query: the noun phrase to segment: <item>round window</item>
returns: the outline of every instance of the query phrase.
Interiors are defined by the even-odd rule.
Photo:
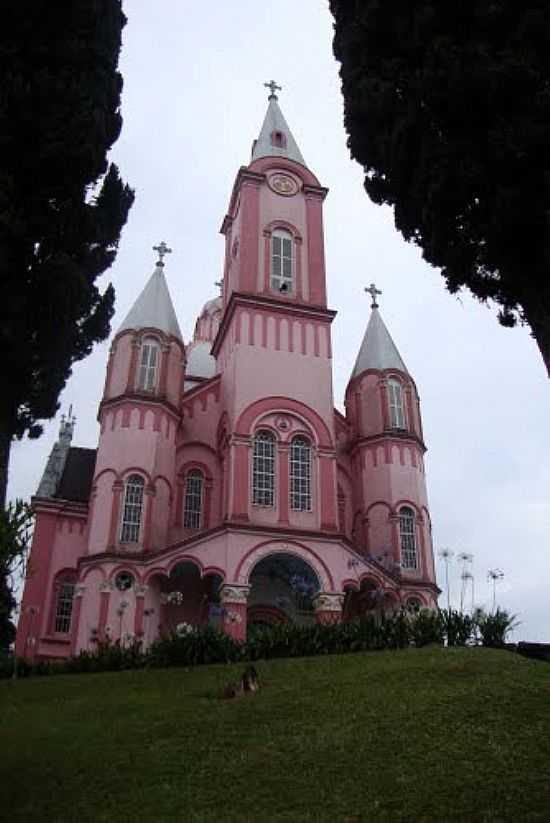
[[[422,605],[421,601],[417,598],[410,598],[407,602],[407,608],[412,611],[416,612],[421,610],[422,606]]]
[[[115,584],[116,588],[120,591],[127,591],[133,586],[134,582],[134,576],[128,572],[124,571],[117,574],[115,580]]]

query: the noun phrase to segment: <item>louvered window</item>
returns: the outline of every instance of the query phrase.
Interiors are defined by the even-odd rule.
[[[399,513],[400,534],[401,546],[401,564],[404,569],[417,569],[417,552],[415,530],[415,517],[414,512],[411,508],[403,507]]]
[[[262,506],[274,506],[275,500],[275,439],[273,433],[266,431],[259,431],[254,438],[253,465],[253,503]]]
[[[390,420],[390,428],[405,429],[405,418],[403,402],[403,393],[401,384],[397,380],[391,379],[388,382],[388,389]]]
[[[192,470],[187,475],[185,490],[184,523],[184,528],[198,529],[201,525],[202,499],[203,489],[203,477],[201,472],[197,470]]]
[[[54,629],[56,633],[68,633],[70,630],[75,584],[73,579],[61,579],[57,585],[57,593],[55,619]]]
[[[138,379],[138,389],[145,391],[153,391],[156,387],[159,356],[159,344],[155,339],[146,338],[143,342],[141,349],[141,355]]]
[[[291,509],[295,511],[311,511],[311,446],[309,440],[301,435],[292,439],[290,454],[290,487]]]
[[[277,230],[272,234],[271,279],[271,288],[279,293],[288,294],[292,293],[293,289],[293,257],[292,250],[293,242],[292,237],[288,232]]]
[[[125,543],[137,543],[139,540],[143,503],[144,481],[139,475],[131,475],[126,482],[120,542]]]

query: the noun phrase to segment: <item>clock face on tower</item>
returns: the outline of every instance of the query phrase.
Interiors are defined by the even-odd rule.
[[[268,180],[269,187],[278,194],[286,196],[291,196],[297,193],[298,189],[298,185],[294,179],[288,175],[280,173],[278,173],[271,176]]]

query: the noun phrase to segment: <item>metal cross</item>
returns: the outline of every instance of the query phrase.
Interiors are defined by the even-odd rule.
[[[217,281],[213,284],[220,289],[220,293],[224,292],[223,291],[223,279],[218,281]]]
[[[272,80],[264,83],[264,86],[270,89],[270,94],[268,98],[269,100],[273,99],[278,100],[276,93],[277,90],[282,90],[281,86],[277,85],[275,81]]]
[[[166,244],[164,240],[157,246],[153,246],[153,250],[158,252],[159,258],[157,262],[157,266],[164,266],[163,259],[166,254],[172,253],[172,249],[170,249]]]
[[[369,287],[364,289],[366,293],[370,293],[372,300],[371,308],[378,308],[378,304],[376,299],[377,295],[383,294],[381,293],[383,292],[377,289],[374,283],[371,283]]]

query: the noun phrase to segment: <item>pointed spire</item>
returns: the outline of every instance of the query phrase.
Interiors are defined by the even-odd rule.
[[[172,251],[164,242],[153,248],[159,256],[155,269],[149,280],[135,302],[118,330],[118,333],[125,330],[145,328],[153,328],[182,340],[182,336],[164,274],[164,256]]]
[[[385,370],[394,368],[408,374],[408,371],[390,334],[380,315],[378,308],[377,298],[382,292],[376,288],[375,283],[364,289],[372,297],[371,314],[359,353],[353,370],[352,377],[356,377],[367,369]]]
[[[251,162],[260,158],[275,156],[284,157],[307,166],[279,106],[276,91],[282,89],[273,81],[263,84],[270,89],[268,107],[258,139],[253,144]]]
[[[76,419],[72,414],[72,404],[69,410],[68,418],[63,414],[61,418],[58,440],[53,446],[51,451],[39,485],[36,494],[40,497],[50,498],[55,496],[60,481],[62,476],[69,451],[74,429]]]

